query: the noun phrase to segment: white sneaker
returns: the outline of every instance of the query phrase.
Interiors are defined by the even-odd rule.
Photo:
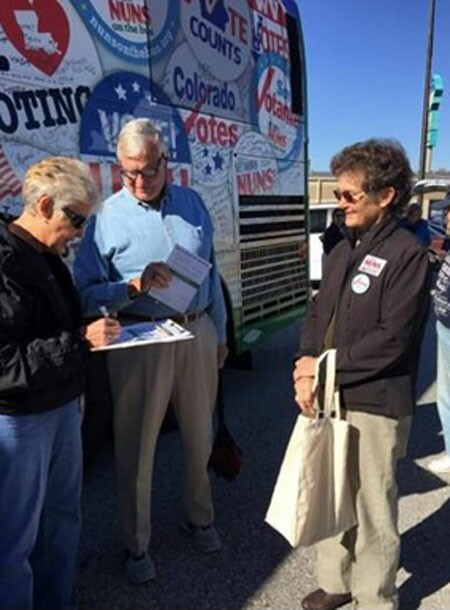
[[[432,472],[438,474],[446,473],[450,473],[450,455],[445,454],[437,458],[432,459],[428,464],[427,468]]]

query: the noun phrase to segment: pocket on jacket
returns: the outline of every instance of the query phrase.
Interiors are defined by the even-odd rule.
[[[351,387],[342,388],[343,405],[368,405],[378,406],[387,404],[388,399],[387,384],[387,379],[381,379],[368,382]]]

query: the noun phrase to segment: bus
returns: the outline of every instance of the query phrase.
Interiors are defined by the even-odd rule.
[[[32,0],[3,2],[0,13],[0,212],[11,217],[21,212],[20,185],[27,166],[47,155],[60,154],[81,158],[89,164],[104,199],[122,186],[115,154],[117,136],[122,126],[133,117],[147,117],[160,127],[170,151],[169,180],[192,187],[202,195],[215,225],[215,245],[228,311],[228,340],[235,353],[246,351],[282,325],[302,316],[306,308],[308,295],[307,240],[307,122],[305,62],[301,23],[295,0]]]

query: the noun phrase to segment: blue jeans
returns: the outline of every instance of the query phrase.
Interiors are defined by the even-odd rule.
[[[59,408],[39,414],[18,416],[0,415],[0,610],[65,610],[71,606],[73,582],[75,570],[80,526],[80,503],[82,468],[79,402],[75,400]]]
[[[437,335],[437,406],[442,426],[446,453],[450,454],[450,365],[450,329],[443,325],[441,322],[437,321],[436,325]]]

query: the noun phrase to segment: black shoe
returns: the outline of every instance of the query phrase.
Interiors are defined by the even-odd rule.
[[[307,596],[302,600],[301,605],[304,610],[334,610],[342,606],[351,602],[352,598],[351,593],[344,593],[338,594],[328,593],[322,589],[318,589]]]
[[[125,574],[127,579],[133,584],[138,585],[143,584],[151,580],[155,579],[156,575],[155,565],[150,555],[146,552],[141,554],[130,553],[125,565]]]

